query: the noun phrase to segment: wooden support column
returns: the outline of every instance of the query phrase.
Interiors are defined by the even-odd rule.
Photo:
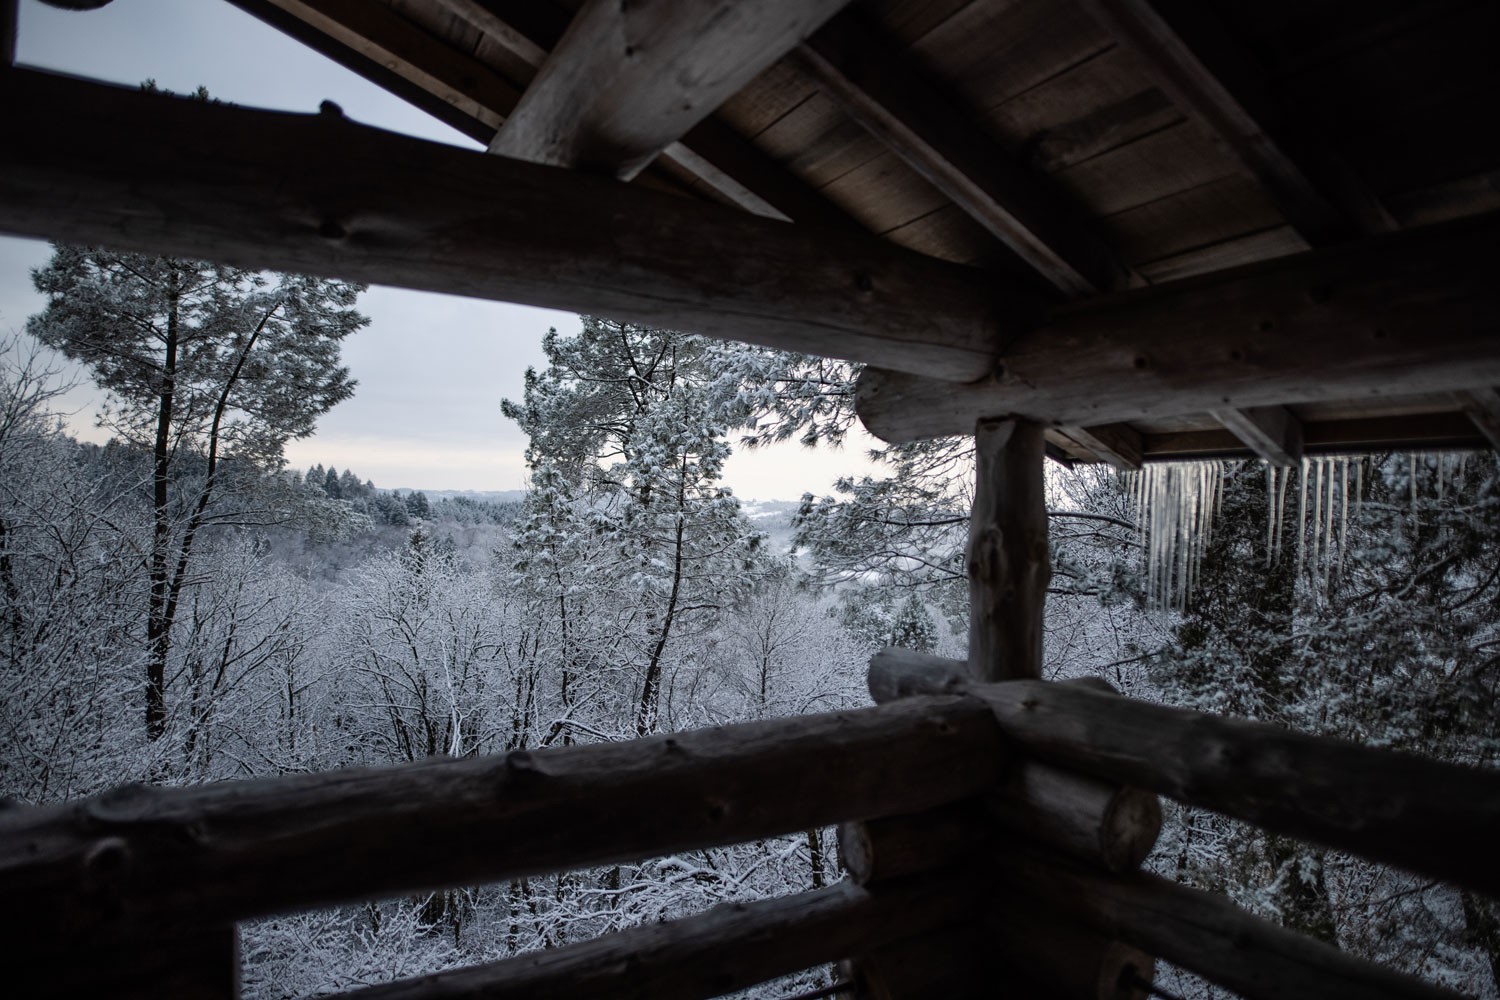
[[[972,675],[981,680],[1040,678],[1042,658],[1042,625],[1046,588],[1051,576],[1043,482],[1045,453],[1042,426],[1027,420],[980,420],[976,427],[976,481],[970,528],[967,569],[970,595],[969,669]]]
[[[0,0],[0,70],[9,70],[14,64],[16,56],[19,0]]]

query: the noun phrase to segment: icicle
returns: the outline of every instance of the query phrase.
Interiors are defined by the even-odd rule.
[[[1417,503],[1417,455],[1411,454],[1409,461],[1410,489],[1410,502],[1411,512],[1415,514]]]
[[[1147,561],[1146,584],[1148,599],[1154,607],[1185,611],[1188,598],[1199,577],[1202,555],[1211,538],[1213,513],[1222,499],[1223,485],[1222,472],[1218,463],[1162,463],[1149,466],[1141,472],[1134,491],[1137,504],[1137,522],[1144,541]]]
[[[1338,562],[1336,578],[1340,583],[1343,579],[1345,554],[1347,545],[1349,498],[1348,492],[1349,484],[1349,462],[1347,457],[1341,460],[1341,481],[1340,496],[1341,500]]]
[[[1296,579],[1300,580],[1305,562],[1306,510],[1308,470],[1308,460],[1304,457],[1300,463],[1298,514],[1299,518],[1297,542]]]
[[[1324,554],[1321,577],[1321,587],[1325,600],[1328,592],[1330,575],[1333,564],[1332,548],[1334,541],[1335,471],[1335,459],[1329,458],[1327,471],[1328,485],[1326,520],[1324,535]]]
[[[1281,471],[1275,516],[1276,526],[1275,545],[1276,563],[1279,564],[1281,557],[1281,553],[1284,542],[1285,506],[1287,489],[1292,470],[1288,468]]]
[[[1324,460],[1320,458],[1316,461],[1316,476],[1313,497],[1314,502],[1312,522],[1312,534],[1308,567],[1311,579],[1316,583],[1320,564],[1320,549],[1323,513],[1322,515]]]
[[[1267,498],[1266,539],[1267,566],[1272,565],[1274,558],[1275,521],[1274,516],[1276,484],[1276,467],[1267,463],[1265,468],[1266,474]]]

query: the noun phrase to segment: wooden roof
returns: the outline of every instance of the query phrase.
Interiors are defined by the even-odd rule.
[[[1305,451],[1500,445],[1495,274],[1500,183],[1500,131],[1487,125],[1500,92],[1500,4],[1385,0],[827,0],[230,0],[508,156],[631,181],[631,186],[793,223],[813,244],[780,237],[772,251],[806,273],[818,256],[870,251],[869,236],[963,269],[903,270],[902,321],[916,329],[922,309],[983,319],[991,363],[916,360],[863,346],[857,326],[879,340],[870,320],[830,304],[848,325],[822,341],[748,329],[744,337],[869,361],[895,371],[868,373],[860,390],[867,423],[888,439],[967,430],[975,417],[1013,412],[1047,421],[1054,456],[1132,465],[1148,458],[1251,454],[1286,463]],[[726,235],[726,252],[752,238],[716,213],[701,217]],[[892,264],[881,264],[878,292],[866,274],[849,294],[887,292]],[[1161,316],[1194,318],[1172,335]],[[1070,392],[1088,394],[1084,407],[1057,402]],[[1440,279],[1428,260],[1453,264]],[[966,332],[963,352],[985,346]],[[706,331],[736,336],[731,322]]]

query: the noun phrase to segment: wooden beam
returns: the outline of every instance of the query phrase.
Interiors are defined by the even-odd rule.
[[[787,219],[801,223],[858,229],[856,222],[831,202],[731,128],[710,115],[697,124],[678,141],[666,146],[662,156],[695,176],[732,204],[765,217]],[[438,7],[469,24],[534,72],[544,65],[550,47],[556,44],[567,28],[567,18],[554,19],[552,7],[530,3],[523,7],[512,3],[505,8],[506,18],[478,0],[432,0]]]
[[[966,562],[970,598],[969,665],[971,676],[987,681],[1041,676],[1045,593],[1051,574],[1045,501],[1043,427],[1026,420],[980,421],[975,429],[976,478]]]
[[[972,699],[950,698],[678,733],[629,742],[538,750],[470,760],[436,758],[406,766],[339,771],[173,789],[132,786],[64,805],[0,811],[0,894],[12,904],[0,917],[7,942],[20,949],[35,941],[148,936],[176,918],[208,923],[650,857],[801,831],[846,820],[920,811],[973,795],[995,781],[1005,760],[998,729],[987,707]]]
[[[1485,386],[1457,394],[1457,399],[1463,412],[1489,441],[1494,449],[1500,450],[1500,390],[1490,386]]]
[[[1486,447],[1485,438],[1462,412],[1452,411],[1303,422],[1304,455],[1328,455],[1396,449],[1473,449]],[[1240,439],[1225,429],[1212,429],[1143,434],[1146,461],[1170,461],[1217,457],[1247,457],[1252,454]]]
[[[1143,872],[1111,877],[1067,863],[1029,845],[1013,843],[995,857],[993,868],[1006,888],[1043,904],[1057,907],[1107,937],[1116,938],[1252,1000],[1323,1000],[1330,997],[1358,997],[1367,1000],[1458,1000],[1459,994],[1389,969],[1245,912],[1221,895],[1190,889]]]
[[[796,51],[797,62],[821,84],[826,95],[838,103],[845,112],[1057,288],[1073,296],[1126,287],[1128,273],[1101,239],[1092,233],[1073,205],[977,128],[960,101],[916,67],[908,54],[855,12],[838,15]]]
[[[588,0],[489,148],[495,152],[540,163],[600,171],[627,180],[836,12],[848,0],[710,0],[668,0],[626,4],[616,0]]]
[[[1193,0],[1082,0],[1083,7],[1120,42],[1141,56],[1159,88],[1261,182],[1291,224],[1313,245],[1327,244],[1358,235],[1393,231],[1397,224],[1358,176],[1317,139],[1297,131],[1272,97],[1263,71],[1231,40],[1204,5]]]
[[[1260,458],[1275,466],[1290,467],[1299,463],[1303,453],[1303,431],[1301,422],[1283,406],[1264,406],[1245,409],[1221,409],[1212,411],[1212,415]]]
[[[0,228],[12,233],[149,252],[196,256],[233,263],[590,312],[636,322],[909,369],[961,382],[989,371],[1008,286],[997,277],[913,253],[872,237],[797,227],[625,186],[609,179],[470,152],[367,128],[330,115],[293,115],[212,105],[17,70],[4,85],[8,142],[0,151]],[[1014,305],[1003,313],[1019,324],[1035,294],[1012,285]]]
[[[1040,326],[1007,342],[996,377],[960,386],[866,368],[857,386],[857,409],[867,429],[884,440],[897,442],[964,433],[979,419],[1014,415],[1055,425],[1089,425],[1270,405],[1467,389],[1500,384],[1500,284],[1494,281],[1490,262],[1500,257],[1500,215],[1494,214],[1274,260],[1149,289],[1057,308]]]
[[[1140,434],[1127,425],[1118,423],[1085,427],[1066,427],[1062,432],[1099,458],[1121,471],[1133,471],[1141,468],[1144,458]]]
[[[699,914],[667,922],[654,923],[549,950],[342,994],[348,1000],[455,1000],[460,997],[504,997],[510,1000],[612,1000],[619,997],[650,997],[654,1000],[691,1000],[740,990],[767,980],[844,958],[867,946],[877,948],[903,937],[936,929],[952,919],[954,906],[975,905],[987,887],[984,880],[949,876],[862,887],[847,882],[794,896],[723,904]]]

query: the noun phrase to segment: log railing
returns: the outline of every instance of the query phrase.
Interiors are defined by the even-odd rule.
[[[1492,835],[1500,826],[1500,775],[1133,701],[1086,683],[968,682],[965,663],[886,650],[870,666],[876,708],[689,732],[621,743],[173,789],[127,788],[72,804],[0,811],[0,928],[10,981],[26,984],[25,995],[154,995],[233,996],[236,975],[232,923],[255,916],[735,843],[838,822],[846,882],[797,896],[722,906],[694,917],[362,992],[359,997],[710,997],[817,965],[846,959],[851,991],[870,997],[965,996],[993,990],[997,982],[1055,997],[1141,997],[1157,956],[1251,997],[1433,997],[1454,995],[1245,914],[1228,901],[1138,872],[1161,826],[1154,792],[1493,894]]]

